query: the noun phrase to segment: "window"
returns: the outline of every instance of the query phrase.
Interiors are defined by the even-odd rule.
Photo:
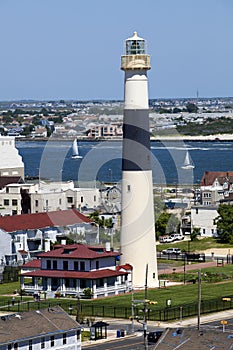
[[[198,214],[198,208],[196,208],[196,214]]]
[[[99,261],[96,261],[96,270],[100,269],[99,268]]]
[[[12,210],[12,215],[17,215],[17,210]]]
[[[47,260],[47,269],[51,269],[51,260]]]
[[[73,197],[67,197],[67,202],[69,203],[73,203]]]
[[[7,206],[9,205],[9,199],[4,199],[4,205]]]
[[[9,193],[9,189],[10,188],[6,187],[6,193]],[[11,346],[11,345],[10,344],[10,346]]]
[[[84,200],[82,195],[80,199],[80,200],[82,204]]]
[[[53,262],[53,269],[56,270],[57,270],[57,261],[55,259]]]
[[[54,345],[54,336],[51,336],[50,339],[50,344],[52,348]]]
[[[130,185],[127,185],[127,192],[130,192],[131,188],[130,189]]]
[[[41,338],[41,349],[44,349],[45,347],[45,338],[43,338],[45,337]]]
[[[96,195],[94,195],[94,202],[96,202]]]
[[[203,227],[203,235],[204,233],[205,235],[206,231]]]
[[[74,270],[77,270],[75,271],[79,270],[78,263],[78,261],[74,261]]]
[[[17,206],[18,204],[18,203],[17,199],[12,199],[12,206]]]
[[[66,334],[65,332],[63,335],[63,344],[66,344],[67,343]]]
[[[86,262],[82,261],[80,263],[80,271],[85,271],[85,263]]]
[[[77,340],[81,339],[80,338],[81,331],[79,330],[77,330]]]
[[[32,340],[29,340],[29,350],[32,350]]]
[[[38,207],[38,200],[35,200],[35,207]]]
[[[62,201],[60,197],[59,199],[59,205],[63,204],[62,203]]]
[[[68,261],[63,261],[63,270],[68,270]]]

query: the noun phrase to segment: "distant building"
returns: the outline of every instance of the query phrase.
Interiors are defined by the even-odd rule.
[[[4,207],[12,215],[28,214],[33,213],[47,212],[59,210],[63,210],[76,208],[80,211],[85,211],[89,209],[97,210],[101,203],[101,196],[99,190],[96,188],[86,188],[74,187],[74,181],[60,182],[51,182],[39,181],[39,183],[23,183],[17,178],[15,178],[16,183],[9,183],[5,180],[5,186],[0,191],[0,207]]]
[[[0,321],[0,331],[1,335],[0,340],[0,350],[18,349],[23,350],[50,349],[57,350],[62,349],[77,350],[81,350],[81,326],[72,318],[59,306],[54,306],[50,308],[17,313],[1,316]]]
[[[223,172],[205,171],[201,181],[200,188],[200,203],[204,205],[213,205],[221,203],[228,202],[228,203],[233,201],[233,171]]]
[[[21,274],[21,288],[28,292],[33,292],[43,291],[51,294],[58,292],[64,296],[71,295],[85,295],[85,289],[90,289],[94,298],[120,294],[127,292],[132,289],[132,279],[131,281],[132,266],[128,265],[119,266],[116,264],[119,256],[119,252],[113,251],[108,246],[105,248],[97,246],[89,246],[81,244],[74,244],[72,245],[58,245],[54,247],[54,250],[42,253],[37,256],[41,263],[40,270],[35,264],[35,270],[26,272]],[[25,277],[27,280],[31,277],[31,284],[24,284]],[[24,271],[30,263],[23,265]],[[42,279],[42,284],[38,284],[38,279]]]
[[[15,139],[14,137],[6,136],[0,136],[0,177],[5,176],[11,176],[15,177],[16,176],[20,176],[23,180],[24,178],[24,164],[22,160],[22,158],[19,154],[17,149],[15,146]]]
[[[123,134],[122,128],[122,124],[103,124],[99,125],[96,125],[90,128],[87,132],[87,136],[91,138],[113,137],[116,136],[121,137]]]
[[[5,264],[10,265],[17,263],[20,264],[25,260],[25,253],[27,261],[39,253],[50,249],[50,242],[54,243],[57,241],[64,241],[69,234],[73,234],[74,238],[79,242],[84,242],[90,244],[97,244],[99,241],[99,229],[90,219],[74,209],[70,210],[54,211],[55,212],[32,214],[28,214],[0,217],[0,256]]]

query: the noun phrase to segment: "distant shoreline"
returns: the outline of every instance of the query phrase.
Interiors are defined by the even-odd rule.
[[[151,141],[173,141],[175,142],[182,141],[211,142],[226,142],[233,141],[233,134],[219,134],[215,135],[211,135],[203,136],[204,135],[197,136],[181,135],[173,136],[166,135],[160,136],[162,135],[155,136],[150,138]],[[40,142],[48,141],[52,142],[61,141],[71,142],[73,141],[75,137],[64,138],[54,137],[44,138],[46,137],[40,138],[27,138],[15,137],[16,142],[17,141],[24,141],[31,142],[35,141],[37,142],[42,141]],[[106,141],[111,142],[118,141],[122,141],[123,139],[122,137],[116,138],[107,137],[99,138],[93,138],[91,139],[87,137],[82,137],[78,138],[77,136],[78,141],[91,142],[99,142]]]

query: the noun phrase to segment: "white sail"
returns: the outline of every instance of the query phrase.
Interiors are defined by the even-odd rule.
[[[77,140],[76,138],[73,142],[72,151],[72,158],[82,158],[81,154],[80,156],[79,154],[79,150]]]
[[[187,150],[185,157],[183,165],[181,168],[183,169],[190,170],[188,169],[193,169],[195,167],[191,159],[188,151]]]

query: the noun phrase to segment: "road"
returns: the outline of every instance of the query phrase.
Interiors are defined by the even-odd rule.
[[[99,350],[107,350],[116,349],[133,350],[131,349],[137,350],[141,350],[145,349],[145,347],[143,333],[138,333],[134,335],[136,336],[122,338],[114,340],[112,340],[108,342],[101,343],[97,342],[96,344],[92,343],[91,345],[82,345],[82,348],[85,348],[89,350],[96,350],[97,346]],[[148,350],[153,350],[154,348],[154,344],[148,344]]]

